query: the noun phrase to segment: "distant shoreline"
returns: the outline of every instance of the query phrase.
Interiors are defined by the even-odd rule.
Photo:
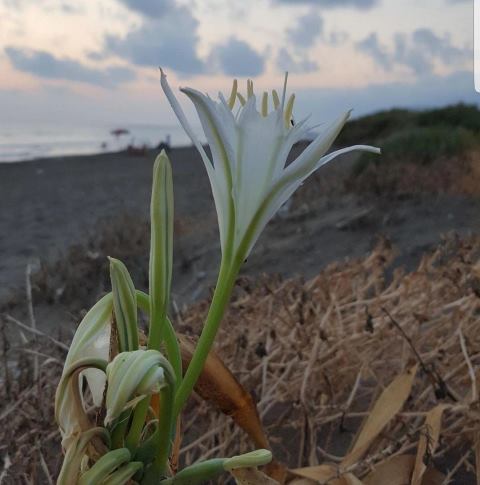
[[[130,154],[128,149],[126,148],[118,150],[113,150],[97,151],[89,153],[79,153],[59,155],[43,156],[39,156],[32,158],[24,158],[17,160],[0,160],[0,165],[25,164],[25,163],[40,162],[62,161],[83,158],[94,158],[113,155],[130,157],[131,158],[146,156],[156,151],[160,151],[160,149],[152,147],[146,147],[145,151],[145,155],[137,154]],[[172,145],[170,150],[185,149],[191,148],[191,145],[185,144],[181,144],[179,145]]]

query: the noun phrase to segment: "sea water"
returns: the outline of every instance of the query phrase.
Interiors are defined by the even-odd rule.
[[[145,124],[98,124],[84,125],[72,123],[68,124],[28,123],[17,124],[13,123],[0,123],[0,162],[25,161],[49,157],[59,157],[71,155],[84,155],[118,151],[126,148],[130,145],[137,147],[146,146],[150,148],[156,147],[162,142],[169,141],[171,146],[184,146],[191,145],[190,140],[179,126],[168,126]],[[116,136],[111,132],[117,129],[127,130],[128,133]],[[201,131],[200,127],[193,127],[200,137]]]

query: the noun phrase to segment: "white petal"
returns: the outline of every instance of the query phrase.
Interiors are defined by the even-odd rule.
[[[293,194],[311,174],[315,172],[317,169],[331,161],[340,155],[354,151],[365,151],[380,154],[380,149],[374,147],[362,145],[356,145],[335,151],[323,157],[314,164],[312,168],[297,178],[293,178],[287,174],[287,170],[282,178],[266,199],[265,202],[257,215],[257,220],[252,232],[253,236],[250,242],[248,253],[249,253],[265,226],[281,207]]]
[[[272,112],[266,117],[261,116],[255,108],[254,97],[251,97],[247,102],[238,121],[238,157],[236,170],[234,174],[234,194],[236,217],[236,241],[242,238],[257,209],[275,181],[279,178],[284,168],[289,150],[285,148],[286,141],[284,125],[280,112]]]
[[[285,175],[288,177],[297,178],[313,169],[318,160],[326,153],[342,129],[349,117],[350,111],[342,115],[332,123],[325,127],[322,131],[302,153],[296,160],[289,165],[285,171]]]
[[[182,90],[193,102],[211,149],[214,162],[213,166],[214,176],[214,183],[211,183],[219,222],[222,250],[224,250],[229,226],[233,221],[232,178],[232,171],[236,163],[235,148],[237,144],[237,136],[233,116],[229,108],[220,103],[216,103],[206,96],[195,90],[187,88]]]
[[[164,74],[163,70],[160,70],[161,74],[161,86],[175,114],[181,125],[192,142],[199,152],[205,164],[207,160],[211,163],[202,145],[194,133],[179,103],[169,85],[167,80],[167,76]]]
[[[307,177],[312,173],[322,166],[333,160],[335,158],[341,155],[354,151],[363,151],[372,153],[377,154],[381,154],[381,149],[379,148],[366,145],[356,145],[337,150],[321,158],[315,165],[313,169],[307,176]]]
[[[221,246],[223,251],[228,224],[228,214],[226,211],[225,201],[227,194],[221,183],[217,182],[217,176],[212,163],[199,140],[195,135],[180,105],[174,95],[167,81],[165,74],[161,70],[161,86],[174,112],[185,131],[200,154],[208,175],[216,207],[219,226]]]
[[[214,167],[217,173],[221,173],[224,178],[224,183],[231,186],[231,174],[232,168],[235,164],[235,150],[237,138],[234,120],[230,109],[221,103],[217,103],[208,97],[196,90],[188,88],[181,89],[191,100],[194,104],[213,156]]]

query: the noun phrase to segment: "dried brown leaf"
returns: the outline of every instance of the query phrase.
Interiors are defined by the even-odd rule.
[[[232,417],[236,424],[246,431],[258,448],[269,448],[269,443],[260,420],[256,406],[252,397],[237,380],[214,351],[211,351],[208,357],[201,375],[195,387],[195,391],[205,400],[211,402],[225,414]],[[179,339],[181,350],[183,368],[187,369],[195,347],[195,340],[182,335]]]
[[[270,445],[259,416],[256,405],[251,395],[238,381],[215,352],[211,351],[208,357],[203,370],[195,386],[195,390],[204,400],[212,403],[223,413],[231,417],[237,425],[247,433],[258,448],[270,449]],[[183,369],[187,368],[195,348],[195,340],[181,334],[179,338]],[[286,476],[286,468],[277,461],[273,460],[265,469],[269,476],[283,484]]]
[[[480,485],[480,431],[479,431],[475,433],[475,448],[474,446],[475,454],[476,476],[477,485]]]
[[[415,461],[414,455],[398,455],[377,465],[372,472],[362,479],[364,485],[409,485]],[[424,474],[421,483],[423,485],[438,485],[442,484],[444,477],[441,473],[429,467]]]
[[[288,482],[288,485],[315,485],[318,483],[317,482],[311,479],[305,478],[296,478]]]
[[[333,465],[325,464],[316,466],[299,468],[295,469],[289,470],[290,473],[296,476],[312,480],[318,483],[324,483],[328,481],[330,483],[331,480],[338,476],[338,469]]]
[[[297,478],[288,482],[288,485],[307,485],[316,484],[341,485],[364,485],[362,481],[350,473],[347,473],[338,477],[338,469],[332,465],[323,464],[318,466],[301,468],[292,470],[289,473],[303,477],[299,479]]]
[[[279,485],[279,482],[271,478],[255,468],[243,468],[239,469],[235,469],[230,472],[234,477],[237,484],[240,485]]]
[[[439,404],[429,411],[426,417],[424,429],[422,431],[419,442],[411,484],[414,485],[421,485],[423,475],[427,467],[429,459],[434,453],[439,441],[442,417],[444,411],[447,406],[443,404]]]
[[[338,483],[338,485],[364,485],[362,481],[352,474],[348,473],[341,477],[343,481],[343,483]],[[333,484],[331,485],[337,485],[334,480],[334,482],[330,482]]]
[[[418,365],[416,365],[404,373],[398,376],[384,389],[367,418],[350,453],[344,458],[341,464],[342,468],[347,468],[357,462],[367,450],[370,445],[394,416],[401,410],[410,393],[417,370]]]

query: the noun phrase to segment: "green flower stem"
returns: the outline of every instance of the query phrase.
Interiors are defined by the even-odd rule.
[[[125,463],[128,463],[131,457],[130,452],[125,448],[121,448],[109,452],[104,455],[86,472],[79,478],[78,485],[89,485],[99,483],[103,483],[106,478],[116,469]]]
[[[124,448],[124,440],[125,434],[128,428],[130,413],[132,411],[128,410],[124,411],[119,419],[117,424],[111,433],[112,441],[112,447],[115,449]],[[132,452],[132,450],[129,451]]]
[[[126,438],[125,445],[133,454],[138,446],[144,426],[151,399],[147,398],[137,404],[135,408],[132,421],[129,432]],[[169,361],[173,368],[177,384],[182,381],[182,366],[180,350],[174,329],[168,317],[166,321],[164,341]],[[140,309],[149,315],[150,311],[150,302],[149,295],[141,291],[136,290],[137,303]]]
[[[132,422],[128,433],[125,439],[125,447],[134,455],[140,441],[141,436],[145,423],[146,417],[148,412],[150,401],[150,397],[146,397],[136,405],[133,415]]]
[[[152,466],[147,469],[142,484],[149,485],[157,484],[160,477],[165,476],[168,458],[170,454],[172,432],[174,421],[173,404],[174,406],[174,376],[169,376],[169,372],[164,372],[167,379],[168,385],[161,389],[160,394],[160,411],[158,429],[158,440],[156,444],[156,455]]]
[[[238,262],[238,258],[228,265],[222,257],[222,262],[214,294],[204,327],[201,334],[190,363],[183,379],[177,391],[174,408],[175,416],[178,416],[192,391],[202,371],[207,358],[212,346],[227,305],[230,299],[232,291],[241,263]]]
[[[182,381],[182,364],[180,351],[176,335],[170,320],[166,317],[166,324],[164,327],[164,332],[162,335],[162,339],[164,340],[167,353],[168,359],[174,370],[177,385]],[[136,291],[138,307],[148,315],[150,311],[149,295],[141,291]]]
[[[209,480],[212,480],[225,472],[224,465],[226,460],[221,458],[217,458],[194,464],[179,471],[175,476],[164,479],[159,482],[160,485],[198,485],[204,483]]]

